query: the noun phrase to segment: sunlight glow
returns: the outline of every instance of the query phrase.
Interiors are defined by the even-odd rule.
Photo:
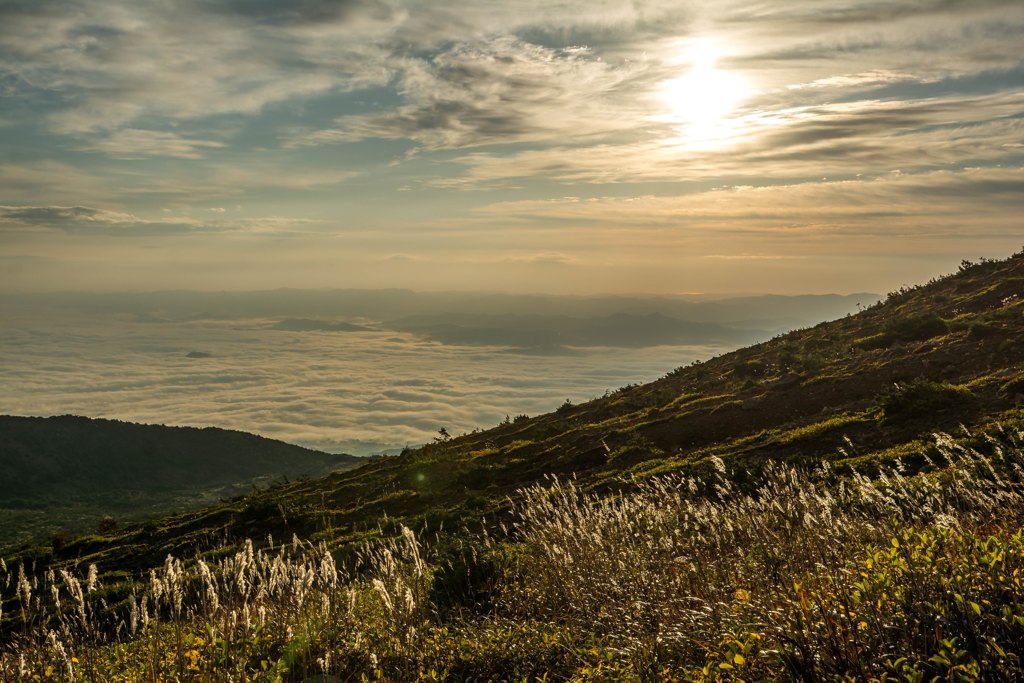
[[[736,124],[729,117],[739,104],[751,94],[751,89],[747,82],[737,74],[715,68],[720,52],[716,44],[707,40],[694,43],[680,61],[691,64],[690,71],[681,77],[663,81],[660,94],[663,101],[669,108],[669,114],[661,119],[678,124],[677,131],[687,147],[703,149],[723,146],[736,134]]]

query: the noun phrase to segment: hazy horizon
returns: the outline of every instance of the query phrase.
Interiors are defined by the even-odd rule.
[[[738,298],[773,297],[875,295],[932,280],[955,272],[962,260],[993,259],[1004,258],[1021,249],[1019,244],[1001,251],[989,250],[987,254],[964,251],[962,255],[949,255],[940,261],[915,264],[904,263],[900,271],[881,278],[876,275],[852,278],[846,287],[781,286],[774,288],[769,284],[765,289],[721,288],[674,290],[667,289],[645,290],[617,290],[596,288],[577,291],[560,289],[544,290],[525,287],[503,289],[470,282],[461,288],[434,284],[429,281],[414,281],[404,285],[374,285],[372,280],[356,285],[341,285],[327,284],[316,286],[277,284],[262,286],[236,282],[231,286],[215,287],[205,284],[194,286],[171,279],[163,286],[151,279],[132,286],[114,287],[97,283],[83,283],[79,286],[5,286],[0,289],[11,295],[72,295],[76,294],[105,295],[158,295],[182,292],[193,294],[248,293],[271,293],[283,291],[344,292],[376,292],[397,291],[415,294],[501,296],[545,298],[550,297],[566,297],[582,299],[632,298],[662,298],[701,301]],[[728,275],[731,271],[723,270],[722,275]]]
[[[850,313],[877,300],[875,296],[773,296],[700,301],[663,297],[592,297],[414,293],[399,291],[281,291],[271,292],[124,294],[91,293],[10,295],[0,301],[0,313],[7,324],[0,331],[0,380],[9,390],[0,396],[0,413],[23,415],[77,414],[139,422],[238,429],[318,449],[363,455],[428,442],[442,426],[454,434],[493,426],[508,416],[551,412],[564,401],[583,402],[625,385],[653,380],[676,368],[791,329]]]
[[[667,292],[625,291],[596,291],[584,293],[571,293],[549,292],[538,290],[460,289],[421,287],[301,287],[279,286],[263,288],[251,288],[241,287],[217,289],[197,287],[178,287],[162,289],[137,288],[133,289],[8,289],[7,293],[17,296],[74,296],[78,295],[99,296],[156,296],[181,293],[199,295],[238,294],[271,294],[283,292],[351,293],[356,292],[400,292],[415,295],[462,296],[477,297],[509,297],[543,299],[550,298],[587,300],[602,299],[674,299],[692,301],[713,301],[723,299],[733,299],[765,297],[795,297],[852,296],[860,294],[867,296],[878,296],[878,292],[865,290],[835,291],[837,290],[788,292],[774,291],[745,291],[741,290],[717,292],[693,291]],[[948,275],[957,269],[953,267],[944,271],[937,271],[926,279]],[[913,286],[913,281],[906,281],[901,286]]]

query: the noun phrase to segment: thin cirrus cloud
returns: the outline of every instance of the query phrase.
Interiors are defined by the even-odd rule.
[[[90,151],[98,151],[120,159],[135,159],[151,156],[160,156],[187,159],[203,159],[207,150],[225,148],[225,143],[217,141],[185,138],[170,132],[134,129],[129,128],[120,130],[109,136],[94,141],[82,149]]]
[[[353,49],[333,47],[334,40],[346,37],[344,28],[326,39],[306,41],[300,31],[279,29],[253,20],[246,21],[244,11],[224,13],[204,12],[202,6],[75,1],[67,3],[15,3],[4,8],[3,68],[23,91],[66,91],[64,106],[48,113],[47,120],[53,130],[73,134],[116,129],[150,115],[179,120],[221,113],[256,113],[266,104],[321,92],[342,83],[350,87],[379,81],[383,74],[368,79],[362,49],[372,52],[372,46]],[[319,60],[309,61],[307,52],[322,48]]]
[[[201,216],[169,216],[161,220],[146,219],[130,214],[85,206],[0,206],[0,232],[45,232],[100,236],[139,237],[167,236],[200,233],[289,234],[308,230],[312,222],[304,219],[271,216],[258,218],[236,219],[222,217],[229,211],[223,207],[210,207],[205,211],[218,217],[211,219]]]
[[[674,148],[657,140],[595,145],[580,149],[558,147],[518,151],[513,153],[471,152],[452,160],[466,168],[462,175],[430,181],[441,187],[497,186],[527,178],[543,177],[560,182],[627,183],[639,180],[664,181],[675,178],[704,179],[742,176],[767,179],[790,178],[812,175],[881,174],[900,168],[923,167],[937,168],[969,160],[1012,161],[1020,156],[1020,149],[1005,144],[1021,131],[1019,113],[1024,107],[1024,91],[987,97],[941,98],[915,103],[874,100],[795,107],[776,111],[770,116],[752,115],[747,135],[728,148],[695,156],[682,147]]]
[[[0,225],[7,236],[0,257],[45,261],[59,252],[61,268],[87,282],[89,267],[59,235],[82,240],[80,253],[117,253],[130,271],[117,284],[144,290],[147,258],[158,268],[158,247],[172,248],[193,284],[224,283],[219,263],[233,258],[237,269],[269,252],[312,254],[347,265],[337,269],[281,268],[265,273],[277,285],[351,285],[360,264],[373,264],[375,280],[415,287],[528,287],[538,267],[565,264],[565,291],[586,291],[600,283],[615,287],[702,288],[697,282],[636,281],[647,265],[637,244],[655,223],[673,239],[651,242],[650,249],[687,248],[677,257],[729,266],[728,254],[735,234],[755,231],[818,235],[813,245],[786,245],[824,255],[844,253],[849,276],[877,249],[917,259],[907,239],[926,236],[933,270],[941,273],[971,238],[996,254],[1011,249],[1019,205],[1012,195],[1024,162],[1024,76],[1019,47],[1024,31],[1024,4],[1010,0],[772,2],[632,0],[425,3],[421,0],[189,0],[170,4],[103,0],[16,0],[0,5],[0,153]],[[707,70],[709,82],[741,84],[727,106],[714,107],[715,89],[671,91],[699,67]],[[712,188],[739,188],[729,198],[755,204],[756,210],[722,208]],[[484,270],[459,270],[469,262],[493,265],[501,280],[479,280]],[[41,272],[16,287],[60,282],[60,273]],[[870,229],[877,240],[869,248],[843,239]],[[776,243],[738,250],[742,254],[782,254]],[[614,215],[616,232],[587,233],[581,226],[605,226]],[[831,287],[808,270],[807,288]],[[268,241],[231,239],[241,233]]]
[[[458,45],[434,56],[430,61],[408,60],[404,63],[398,85],[405,101],[397,110],[337,118],[335,128],[316,131],[294,140],[297,145],[378,138],[411,140],[428,149],[448,149],[494,144],[506,144],[565,138],[581,131],[594,135],[621,130],[643,115],[638,111],[623,119],[623,107],[609,104],[615,91],[626,86],[643,69],[629,65],[616,68],[593,58],[585,47],[550,49],[505,37],[484,46]]]
[[[56,230],[70,232],[95,232],[126,231],[139,228],[150,223],[130,214],[85,206],[0,206],[0,231]],[[174,229],[189,229],[190,226],[178,225]],[[160,226],[165,229],[170,226],[164,224]]]
[[[893,173],[883,177],[832,182],[811,182],[792,185],[726,187],[678,197],[656,195],[588,198],[566,197],[558,200],[501,202],[480,209],[480,216],[531,222],[555,219],[572,224],[587,224],[617,228],[627,221],[637,225],[669,229],[685,224],[691,233],[719,234],[725,231],[734,234],[772,233],[802,235],[811,232],[854,235],[873,233],[881,236],[900,225],[908,234],[945,232],[953,235],[969,220],[981,232],[1001,232],[1012,237],[1018,229],[1004,217],[1024,213],[1024,170],[985,169],[975,168],[958,172],[938,171],[926,174]]]

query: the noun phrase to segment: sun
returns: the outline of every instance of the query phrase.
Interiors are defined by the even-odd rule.
[[[735,132],[735,125],[730,116],[741,102],[751,95],[751,88],[745,80],[737,74],[716,68],[715,64],[721,54],[716,44],[710,41],[700,41],[693,44],[679,61],[690,64],[690,70],[681,76],[661,82],[660,98],[668,108],[668,114],[660,118],[677,124],[679,132],[686,140],[689,147],[713,147],[720,146],[729,140]]]

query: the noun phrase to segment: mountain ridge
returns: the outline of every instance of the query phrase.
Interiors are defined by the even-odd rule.
[[[593,490],[615,490],[635,479],[673,471],[699,476],[712,470],[711,458],[721,459],[740,481],[753,480],[770,462],[809,466],[829,459],[836,471],[871,470],[904,457],[917,462],[935,431],[980,430],[1023,420],[1019,399],[1024,371],[1024,253],[1008,259],[965,264],[959,273],[890,294],[884,301],[860,313],[781,335],[771,340],[672,371],[650,384],[626,386],[587,403],[566,404],[547,415],[511,417],[496,427],[451,438],[443,432],[430,444],[313,481],[292,482],[191,513],[159,519],[109,536],[92,536],[56,549],[27,550],[57,562],[89,561],[139,568],[158,564],[168,552],[185,554],[219,540],[298,535],[339,549],[365,538],[396,532],[402,525],[435,529],[478,524],[482,515],[499,514],[515,491],[551,476],[571,476]]]
[[[652,383],[626,386],[578,406],[568,402],[546,415],[508,417],[496,427],[453,437],[442,427],[432,443],[319,479],[285,482],[190,512],[15,550],[0,565],[7,586],[0,629],[0,669],[21,673],[30,661],[41,680],[81,664],[87,679],[107,680],[128,671],[223,680],[237,671],[250,680],[532,680],[543,674],[565,680],[774,680],[1019,679],[1024,629],[1021,595],[1024,464],[1024,251],[1004,261],[965,262],[958,274],[894,293],[866,311],[674,370]]]
[[[222,495],[235,495],[283,477],[318,476],[361,463],[360,458],[343,454],[329,454],[240,431],[208,427],[149,425],[117,420],[68,415],[44,417],[2,415],[0,419],[0,508],[37,528],[37,532],[83,532],[107,515],[130,519],[189,508],[215,502]],[[11,533],[2,533],[0,542],[11,540]]]

